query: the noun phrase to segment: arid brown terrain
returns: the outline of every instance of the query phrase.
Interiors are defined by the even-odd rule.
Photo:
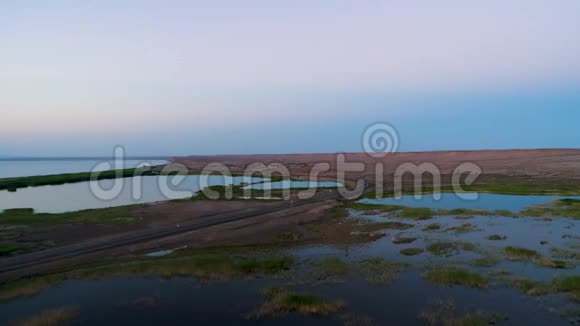
[[[468,162],[474,163],[481,167],[483,174],[513,176],[524,176],[536,178],[569,178],[580,179],[580,149],[543,149],[541,150],[493,150],[471,151],[446,151],[424,152],[390,153],[381,158],[375,158],[365,153],[343,153],[346,163],[359,162],[365,164],[365,170],[361,172],[352,172],[352,175],[363,176],[373,175],[375,164],[380,163],[384,164],[384,175],[392,175],[398,166],[408,162],[416,164],[427,163],[433,163],[439,168],[442,174],[450,174],[458,165]],[[210,163],[220,163],[226,165],[233,172],[243,172],[246,167],[254,163],[261,163],[267,165],[274,163],[281,164],[287,167],[292,175],[307,177],[313,166],[319,163],[326,163],[330,164],[330,170],[321,174],[325,176],[336,176],[336,169],[337,153],[330,154],[290,154],[268,155],[238,155],[216,156],[196,156],[173,158],[173,162],[182,164],[193,170],[201,170]]]

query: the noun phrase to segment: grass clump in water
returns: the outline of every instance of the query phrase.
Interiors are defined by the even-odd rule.
[[[294,261],[293,257],[287,256],[276,256],[278,257],[259,258],[253,257],[245,258],[238,262],[234,261],[233,265],[234,269],[234,274],[276,274],[289,269],[293,265]]]
[[[404,218],[408,218],[416,220],[424,220],[431,219],[433,216],[433,212],[431,209],[427,208],[418,208],[404,207],[400,212],[400,217]]]
[[[565,249],[554,247],[551,250],[552,256],[557,259],[567,259],[580,260],[580,252]]]
[[[456,244],[449,242],[436,242],[438,243],[433,243],[427,246],[427,251],[434,255],[441,256],[450,256],[454,255],[458,253],[458,249]]]
[[[439,230],[441,229],[441,225],[437,223],[431,223],[423,228],[422,230],[426,232],[428,231],[432,231]]]
[[[450,231],[456,233],[464,233],[477,231],[479,230],[476,226],[469,223],[466,223],[459,226],[449,228],[445,231]]]
[[[272,287],[263,291],[267,301],[255,312],[248,316],[253,319],[259,319],[264,317],[279,316],[288,313],[298,313],[308,315],[327,315],[338,312],[346,306],[342,301],[329,301],[317,296],[301,293],[290,292],[287,288],[281,287]]]
[[[521,212],[525,216],[539,217],[546,216],[562,216],[569,217],[575,219],[580,219],[580,201],[573,199],[561,199],[546,205],[533,206]]]
[[[351,268],[349,264],[340,259],[336,257],[329,257],[322,260],[318,263],[318,268],[313,272],[313,276],[318,280],[324,280],[330,278],[334,276],[343,276],[347,275],[351,272]]]
[[[475,266],[482,267],[491,267],[495,266],[501,262],[501,259],[497,257],[493,256],[487,256],[475,260],[474,263]]]
[[[395,244],[408,244],[413,242],[417,240],[417,238],[409,237],[397,237],[399,236],[392,238],[392,242]]]
[[[539,258],[535,260],[536,264],[541,266],[550,268],[559,269],[573,268],[574,266],[564,261],[548,259],[546,258]]]
[[[461,249],[465,251],[469,251],[473,252],[478,250],[478,246],[473,243],[466,241],[458,241],[457,244]]]
[[[440,267],[427,272],[424,276],[425,280],[432,283],[454,285],[459,285],[476,288],[486,288],[488,284],[487,279],[480,275],[476,273],[468,271],[464,269],[456,267]]]
[[[47,310],[35,316],[33,316],[18,322],[14,325],[21,326],[54,326],[61,325],[69,323],[79,315],[79,308],[66,306],[54,309]]]
[[[558,279],[554,280],[554,286],[556,290],[560,292],[567,293],[576,301],[580,301],[580,275],[574,275],[576,276],[571,276]]]
[[[407,256],[414,256],[422,254],[425,250],[421,248],[405,248],[400,251],[401,254]]]
[[[498,315],[479,311],[460,316],[457,311],[456,306],[451,302],[439,301],[424,310],[419,314],[418,319],[422,321],[427,325],[458,326],[483,326],[494,325],[502,319]]]
[[[509,247],[504,248],[504,252],[508,259],[514,261],[521,261],[532,260],[538,258],[539,258],[539,254],[534,250],[520,247],[507,246]]]
[[[551,290],[549,285],[541,283],[525,278],[516,278],[511,280],[511,285],[518,290],[524,294],[531,296],[539,296],[548,294]]]
[[[406,265],[399,263],[390,262],[381,258],[373,257],[360,261],[358,264],[360,267],[362,273],[370,284],[379,285],[388,284],[394,281],[399,273],[406,267]]]
[[[507,236],[494,234],[487,237],[488,240],[493,241],[497,241],[506,240],[507,238]]]

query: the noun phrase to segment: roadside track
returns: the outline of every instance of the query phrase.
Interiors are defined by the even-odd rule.
[[[166,227],[152,231],[143,232],[134,235],[97,243],[87,244],[76,244],[22,255],[6,259],[0,262],[0,276],[4,273],[17,271],[28,268],[41,266],[62,259],[77,257],[109,249],[151,241],[173,236],[188,232],[259,216],[272,213],[279,212],[292,208],[329,200],[337,199],[339,195],[334,190],[331,194],[326,194],[303,200],[285,201],[282,204],[255,211],[245,212],[237,211],[204,216],[193,221],[176,226]]]

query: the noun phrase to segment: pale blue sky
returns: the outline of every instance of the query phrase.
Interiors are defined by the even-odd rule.
[[[364,127],[376,121],[387,121],[399,129],[402,151],[450,149],[580,147],[580,2],[575,0],[451,1],[305,1],[56,1],[1,1],[0,12],[0,156],[108,155],[116,144],[125,145],[130,155],[318,152],[361,151],[360,140]]]

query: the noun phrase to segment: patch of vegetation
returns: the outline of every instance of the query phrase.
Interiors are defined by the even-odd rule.
[[[112,224],[123,225],[135,223],[140,220],[138,218],[130,217],[132,210],[142,205],[130,205],[125,206],[97,209],[92,209],[58,214],[42,213],[35,214],[33,209],[28,208],[22,209],[10,209],[0,212],[0,224],[33,225],[47,225],[67,223],[94,224]]]
[[[458,315],[457,310],[454,304],[450,302],[439,301],[426,309],[419,314],[418,319],[422,321],[427,325],[438,326],[483,326],[494,325],[503,319],[496,314],[477,311],[479,312],[469,313],[462,316]]]
[[[35,316],[30,317],[19,322],[15,323],[15,325],[22,326],[54,326],[61,325],[69,323],[78,316],[80,311],[78,307],[65,306],[59,308],[47,310]]]
[[[459,226],[453,227],[446,229],[446,231],[450,231],[456,233],[464,233],[477,231],[479,230],[476,226],[469,223],[466,223]]]
[[[405,248],[400,251],[401,254],[407,256],[414,256],[422,254],[425,250],[421,248]]]
[[[514,261],[521,261],[532,260],[540,257],[539,256],[539,255],[535,250],[518,247],[509,246],[509,247],[504,248],[504,252],[508,259]]]
[[[195,193],[190,200],[196,201],[203,200],[242,200],[246,201],[253,200],[257,200],[261,201],[268,200],[277,200],[287,198],[294,192],[306,189],[302,188],[280,189],[273,189],[269,190],[263,189],[244,189],[244,186],[240,185],[213,185],[205,188]],[[207,195],[208,190],[214,193],[218,197],[211,197]],[[272,199],[265,199],[271,197]]]
[[[392,239],[392,242],[395,244],[408,244],[413,242],[417,240],[417,238],[407,237],[396,237]]]
[[[481,215],[483,216],[488,215],[492,215],[493,213],[494,212],[484,210],[474,209],[461,208],[457,208],[455,209],[447,210],[441,209],[436,212],[440,215],[456,215],[456,218],[461,220],[462,219],[468,219],[473,218],[474,215]]]
[[[456,244],[451,242],[438,242],[430,244],[426,247],[426,248],[429,253],[439,256],[450,256],[454,255],[458,253],[458,248]]]
[[[565,249],[555,247],[551,248],[552,257],[559,259],[567,259],[580,260],[580,252]]]
[[[33,187],[51,185],[58,185],[70,183],[75,183],[94,180],[100,180],[132,177],[137,176],[158,175],[159,173],[149,168],[131,168],[131,169],[103,171],[96,173],[89,172],[66,174],[62,174],[42,176],[36,176],[13,178],[0,179],[0,190],[7,190],[14,191],[20,188]]]
[[[327,257],[319,262],[317,268],[313,273],[313,276],[318,280],[324,280],[330,278],[334,276],[343,276],[348,275],[351,271],[351,266],[347,263],[340,259],[336,257]]]
[[[545,258],[539,258],[534,261],[534,262],[539,265],[545,267],[557,269],[562,269],[571,268],[574,266],[563,261],[557,260],[553,260]]]
[[[560,292],[566,293],[570,295],[574,300],[580,301],[580,275],[575,275],[577,276],[572,276],[556,279],[554,282],[555,289]]]
[[[281,232],[273,235],[273,239],[276,241],[296,241],[300,240],[302,236],[300,233],[292,232]]]
[[[550,285],[538,282],[525,278],[516,278],[511,280],[511,286],[517,289],[524,294],[532,296],[539,296],[548,294],[551,290]]]
[[[453,326],[482,326],[495,325],[498,320],[501,320],[501,318],[495,314],[488,313],[482,312],[475,312],[477,313],[472,313],[446,321],[444,325]]]
[[[346,307],[344,303],[340,301],[329,301],[317,296],[301,293],[290,292],[287,288],[281,287],[273,287],[263,290],[266,300],[257,311],[248,316],[253,319],[258,319],[266,317],[274,317],[289,313],[298,313],[308,315],[327,315],[335,313]]]
[[[290,269],[294,264],[294,259],[290,256],[255,253],[248,253],[249,247],[240,247],[239,251],[234,248],[220,248],[216,249],[208,248],[203,250],[199,249],[195,252],[176,253],[168,256],[127,261],[120,260],[98,265],[89,265],[60,273],[18,280],[0,285],[0,300],[7,300],[21,296],[30,296],[59,283],[71,279],[96,279],[110,277],[138,275],[159,275],[164,277],[191,276],[204,280],[225,280],[235,278],[253,277],[261,275],[278,275]]]
[[[470,242],[464,241],[459,241],[455,243],[463,250],[466,251],[472,251],[470,252],[478,251],[479,248],[474,244]]]
[[[0,285],[0,302],[20,297],[27,297],[32,296],[61,282],[67,278],[63,275],[47,275],[49,276],[44,276],[22,279],[6,283]]]
[[[401,272],[406,266],[406,265],[399,263],[390,262],[381,258],[374,257],[363,260],[358,263],[361,269],[361,271],[369,283],[375,285],[388,284],[394,281],[399,272]]]
[[[501,216],[506,217],[517,217],[518,215],[518,214],[508,210],[495,210],[493,213],[493,215]]]
[[[564,318],[573,317],[580,317],[580,307],[576,307],[568,307],[561,310],[560,309],[559,315]]]
[[[580,219],[580,201],[573,199],[560,199],[546,205],[533,206],[527,209],[522,212],[523,215],[535,217],[550,216],[562,216],[569,217],[575,219]]]
[[[348,208],[343,205],[339,206],[336,206],[331,208],[326,211],[327,215],[328,216],[332,217],[334,219],[340,219],[344,218],[349,217],[349,213]]]
[[[263,274],[277,274],[289,269],[293,263],[293,258],[288,256],[260,257],[240,257],[227,255],[205,254],[188,257],[183,257],[160,259],[152,259],[141,261],[136,261],[126,264],[117,264],[101,266],[88,269],[69,272],[67,276],[75,279],[98,278],[115,276],[136,275],[160,275],[164,277],[187,276],[194,276],[201,279],[228,279],[247,276]]]
[[[494,234],[496,235],[491,235],[487,237],[488,240],[493,241],[499,241],[506,240],[508,236],[500,235]]]
[[[433,212],[431,209],[427,208],[416,208],[406,207],[400,211],[400,217],[404,218],[408,218],[416,220],[424,220],[429,219],[433,217]]]
[[[484,256],[486,257],[479,258],[474,261],[474,265],[480,267],[492,267],[500,263],[501,261],[501,259],[497,257],[493,256]]]
[[[19,243],[3,243],[1,244],[0,245],[0,256],[4,256],[9,255],[16,252],[28,250],[31,246]]]
[[[580,195],[580,187],[576,184],[560,184],[556,186],[552,184],[544,184],[536,182],[532,183],[527,181],[523,183],[495,181],[493,182],[470,185],[463,186],[463,190],[467,192],[480,192],[510,195],[560,195],[564,196],[569,195]]]
[[[476,288],[487,288],[488,283],[486,278],[476,273],[468,271],[464,269],[456,267],[440,267],[429,271],[424,274],[425,280],[432,283],[454,285],[459,285]]]
[[[437,223],[431,223],[424,227],[422,230],[426,232],[428,231],[432,231],[439,230],[441,229],[441,225]]]
[[[112,218],[111,218],[109,223],[114,224],[131,224],[135,223],[139,220],[138,218],[130,217],[114,217]]]

